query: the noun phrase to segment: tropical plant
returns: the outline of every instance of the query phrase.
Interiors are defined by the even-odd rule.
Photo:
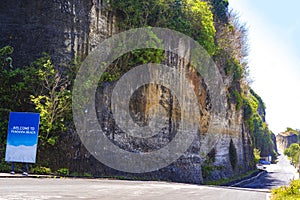
[[[71,113],[71,96],[70,85],[71,83],[67,76],[60,73],[51,62],[48,58],[44,63],[41,63],[41,65],[38,69],[37,78],[40,82],[41,90],[39,94],[34,95],[30,95],[30,100],[34,103],[36,111],[40,112],[40,138],[43,142],[47,142],[52,145],[56,143],[57,135],[53,132],[63,131],[65,127],[65,121]]]
[[[284,154],[288,156],[294,163],[298,163],[299,161],[300,152],[300,148],[299,144],[295,143],[291,144],[286,150],[285,148]]]

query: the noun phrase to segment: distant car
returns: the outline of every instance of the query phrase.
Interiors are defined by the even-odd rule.
[[[266,167],[259,163],[259,164],[256,165],[256,168],[259,170],[265,170],[266,168]]]
[[[270,165],[271,163],[271,162],[263,160],[260,160],[259,163],[263,165]]]

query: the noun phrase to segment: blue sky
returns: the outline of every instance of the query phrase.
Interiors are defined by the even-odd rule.
[[[253,82],[251,86],[263,99],[267,108],[267,113],[266,118],[270,128],[275,134],[283,131],[288,127],[296,128],[300,129],[300,10],[300,1],[296,0],[229,0],[230,8],[234,9],[239,14],[241,22],[245,22],[248,27],[250,53],[248,59],[249,61],[250,75]]]

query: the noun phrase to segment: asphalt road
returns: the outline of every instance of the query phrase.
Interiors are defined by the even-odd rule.
[[[0,177],[0,200],[14,200],[59,199],[90,199],[113,200],[174,200],[172,199],[181,200],[229,200],[263,200],[268,199],[269,193],[269,189],[283,185],[288,185],[291,180],[298,177],[296,170],[289,162],[284,155],[279,156],[277,164],[267,165],[267,174],[240,188],[203,186],[198,185],[174,183],[147,181],[128,181],[118,180],[96,179],[83,179],[61,178],[57,179],[51,178],[39,178],[25,177],[23,178],[15,176],[5,175],[9,178]]]
[[[254,190],[239,188],[231,188],[217,187],[201,186],[189,184],[158,182],[149,181],[145,182],[141,181],[125,181],[117,180],[95,179],[68,179],[32,178],[26,177],[28,178],[0,178],[0,200],[21,200],[27,199],[31,200],[40,199],[46,200],[47,199],[89,199],[112,200],[196,200],[242,200],[265,200],[268,193],[258,190]]]
[[[298,179],[298,176],[297,171],[290,163],[287,158],[287,157],[282,154],[278,157],[278,163],[276,164],[266,165],[265,164],[267,173],[259,178],[248,184],[243,186],[243,188],[255,188],[266,189],[270,189],[285,185],[289,185],[290,181],[294,179]]]
[[[277,164],[267,165],[267,174],[240,188],[203,186],[198,185],[174,183],[147,181],[128,181],[118,180],[96,179],[80,179],[64,178],[60,179],[48,178],[37,178],[25,177],[23,178],[12,176],[14,178],[5,178],[0,175],[0,200],[20,200],[27,199],[31,200],[42,199],[90,199],[113,200],[174,200],[172,199],[181,200],[231,200],[263,200],[268,199],[269,193],[269,189],[289,184],[290,180],[298,177],[296,170],[289,162],[284,155],[280,155]],[[9,174],[4,176],[10,177]]]

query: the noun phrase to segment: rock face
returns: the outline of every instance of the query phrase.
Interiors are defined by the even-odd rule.
[[[210,111],[209,106],[210,103],[208,99],[207,92],[203,87],[203,83],[195,81],[195,87],[199,88],[198,100],[202,103],[201,108],[202,118],[199,123],[198,135],[186,153],[179,158],[176,162],[156,172],[134,176],[143,177],[148,177],[152,179],[164,179],[183,182],[200,183],[203,181],[203,172],[205,180],[219,179],[231,176],[245,171],[251,167],[248,161],[252,159],[251,154],[251,140],[243,126],[242,111],[235,111],[235,105],[230,105],[227,111],[227,117],[224,124],[220,124],[217,128],[219,133],[210,137],[210,132],[203,134],[207,127],[207,120]],[[151,115],[159,114],[163,115],[160,109],[149,111],[149,109],[156,105],[161,106],[167,112],[167,122],[162,130],[156,135],[147,139],[140,139],[129,136],[119,129],[114,120],[109,105],[111,104],[110,99],[111,94],[114,84],[110,83],[106,83],[98,91],[98,98],[97,103],[98,117],[103,130],[105,130],[107,137],[115,144],[121,148],[131,152],[150,152],[158,149],[169,143],[174,137],[180,116],[180,107],[176,100],[176,96],[173,96],[169,90],[161,86],[151,84],[141,88],[133,95],[130,107],[137,122],[145,124]],[[229,146],[231,139],[237,150],[237,160],[236,167],[233,169],[229,160]],[[213,162],[207,163],[203,163],[203,153],[205,159],[207,153],[214,148]],[[206,141],[210,139],[214,141],[214,145],[207,150],[208,147]],[[193,74],[193,69],[189,69],[189,74]],[[209,165],[202,169],[202,165]],[[203,171],[204,168],[209,171]]]
[[[153,172],[139,174],[125,173],[108,167],[97,160],[87,151],[81,142],[74,129],[62,135],[55,147],[40,147],[37,161],[46,164],[55,170],[61,167],[69,168],[71,172],[84,173],[90,173],[95,176],[124,176],[129,178],[169,180],[181,182],[201,183],[205,180],[212,180],[229,177],[246,171],[252,168],[251,160],[253,160],[252,145],[251,137],[244,123],[242,110],[236,110],[236,105],[232,103],[225,104],[226,114],[223,123],[218,125],[218,137],[215,137],[213,148],[206,149],[205,142],[210,134],[207,129],[211,114],[209,92],[200,77],[192,80],[197,96],[197,100],[201,106],[198,133],[191,146],[179,159],[168,166]],[[3,0],[0,9],[0,17],[1,35],[0,42],[1,46],[10,45],[16,49],[13,57],[15,65],[20,66],[29,64],[43,52],[49,53],[54,63],[62,66],[67,64],[76,57],[83,58],[98,44],[104,39],[110,36],[117,31],[117,25],[115,17],[108,11],[100,0],[79,0],[25,1],[9,0]],[[159,114],[163,109],[167,118],[166,128],[149,139],[139,139],[126,135],[116,124],[110,109],[110,98],[115,82],[110,83],[103,83],[98,89],[96,96],[96,107],[100,125],[111,142],[123,149],[132,152],[149,152],[157,150],[171,141],[176,133],[180,112],[180,107],[176,98],[168,89],[157,85],[147,85],[139,89],[131,98],[130,109],[134,120],[142,125],[148,123],[152,115]],[[231,139],[236,150],[237,160],[233,165],[230,161],[229,147]],[[183,67],[190,74],[195,74],[194,69],[178,64],[173,65],[178,68]],[[170,57],[166,62],[174,63],[174,58]],[[159,109],[151,109],[154,105],[159,105]],[[206,158],[210,162],[204,162]]]
[[[109,36],[115,31],[113,14],[105,9],[104,10],[103,0],[65,0],[35,1],[26,0],[22,1],[14,0],[2,0],[0,8],[0,36],[1,34],[0,43],[1,47],[8,45],[14,46],[15,52],[13,56],[15,66],[21,66],[28,65],[37,58],[40,57],[42,52],[47,52],[56,64],[63,65],[67,64],[76,57],[80,58],[84,58],[92,48],[96,46],[100,41]]]
[[[166,180],[171,181],[201,184],[204,180],[213,180],[230,177],[248,170],[252,167],[249,161],[253,159],[251,148],[251,140],[242,120],[242,111],[235,111],[235,105],[230,105],[225,123],[219,126],[220,135],[215,135],[213,148],[215,153],[208,155],[202,155],[207,154],[206,143],[207,136],[201,133],[201,127],[205,129],[205,125],[199,125],[198,133],[190,147],[179,159],[168,166],[153,172],[145,173],[127,173],[115,170],[104,165],[93,157],[85,148],[81,143],[76,133],[65,135],[58,145],[62,148],[53,149],[50,155],[40,153],[38,160],[48,161],[53,168],[57,166],[63,166],[68,168],[72,171],[83,173],[84,172],[92,174],[99,177],[108,176],[124,177],[135,179]],[[178,103],[166,88],[156,85],[148,85],[141,88],[132,96],[130,106],[133,118],[138,123],[148,123],[147,119],[157,112],[162,110],[156,109],[147,112],[147,110],[157,104],[166,109],[166,113],[172,116],[168,119],[164,129],[154,136],[150,138],[144,139],[135,138],[127,134],[118,127],[115,122],[110,108],[112,91],[116,83],[103,83],[96,93],[96,105],[99,122],[107,137],[114,145],[129,152],[139,153],[140,152],[152,152],[161,148],[168,144],[175,136],[179,111]],[[237,151],[237,162],[235,168],[231,167],[230,158],[229,147],[231,139]],[[213,161],[206,163],[204,157]],[[56,155],[54,159],[52,155]]]
[[[282,132],[284,133],[279,133],[276,137],[277,144],[278,148],[284,151],[287,148],[293,143],[298,143],[298,137],[295,133],[291,132]]]
[[[276,137],[276,136],[273,132],[271,135],[272,142],[273,140],[274,148],[275,152],[278,152],[277,144]]]

